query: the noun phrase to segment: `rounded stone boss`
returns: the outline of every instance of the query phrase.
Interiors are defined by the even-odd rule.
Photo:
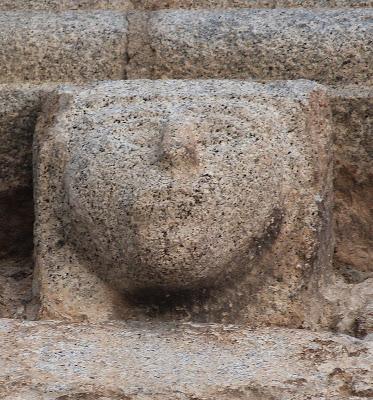
[[[286,151],[267,143],[259,132],[265,130],[269,137],[275,134],[273,127],[278,131],[281,123],[268,106],[257,104],[245,109],[239,100],[231,100],[228,106],[224,100],[208,104],[204,101],[175,101],[170,104],[154,100],[151,105],[130,104],[117,115],[110,115],[111,122],[98,120],[96,127],[73,139],[70,145],[71,155],[66,165],[64,179],[71,220],[70,238],[74,238],[78,249],[89,256],[95,270],[118,287],[127,290],[155,287],[174,290],[198,286],[213,286],[223,276],[239,265],[239,259],[247,263],[247,255],[253,245],[253,239],[262,236],[270,223],[274,209],[283,208],[281,179],[275,171],[285,172],[278,157],[273,152]],[[249,111],[258,115],[262,125],[251,122]]]
[[[121,296],[148,292],[172,293],[219,288],[235,282],[240,285],[249,280],[264,280],[269,271],[277,270],[277,275],[299,261],[297,254],[302,252],[303,263],[311,262],[312,253],[306,241],[313,247],[316,240],[314,233],[303,229],[318,223],[316,194],[320,195],[323,185],[314,173],[319,169],[314,146],[309,146],[310,136],[324,125],[323,113],[313,116],[313,125],[309,125],[310,104],[323,104],[316,94],[319,87],[309,83],[294,85],[262,85],[235,81],[189,82],[160,82],[141,81],[99,84],[80,92],[62,93],[54,103],[59,111],[49,111],[49,115],[57,115],[51,126],[47,120],[39,124],[39,161],[55,183],[51,191],[51,180],[39,179],[40,194],[48,194],[48,204],[41,195],[39,204],[53,210],[46,224],[56,237],[48,236],[47,241],[55,243],[59,235],[61,258],[71,266],[63,277],[56,275],[50,259],[47,269],[52,275],[41,281],[63,280],[65,289],[77,286],[75,296],[84,296],[84,290],[92,291],[78,279],[72,284],[77,270],[84,269]],[[289,250],[289,233],[298,238],[291,245],[295,250]],[[272,264],[262,260],[272,251]],[[40,270],[45,270],[45,257]],[[40,230],[44,232],[43,223],[39,223]],[[49,225],[55,219],[52,230]],[[324,141],[324,135],[317,140]]]

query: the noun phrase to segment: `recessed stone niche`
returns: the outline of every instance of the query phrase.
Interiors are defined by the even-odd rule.
[[[38,124],[34,148],[36,222],[35,233],[35,289],[40,298],[39,318],[99,321],[111,319],[155,319],[249,324],[253,326],[268,324],[298,327],[316,327],[327,323],[327,308],[320,291],[329,275],[333,240],[331,232],[331,133],[328,101],[322,86],[308,81],[277,82],[265,84],[237,81],[137,81],[96,83],[84,88],[60,87],[50,96]]]

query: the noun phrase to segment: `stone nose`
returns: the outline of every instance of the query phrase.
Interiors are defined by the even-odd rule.
[[[181,118],[177,120],[169,120],[163,125],[161,133],[160,158],[161,162],[166,163],[174,167],[181,167],[186,164],[189,165],[198,165],[197,142],[197,136],[198,122],[192,119]]]

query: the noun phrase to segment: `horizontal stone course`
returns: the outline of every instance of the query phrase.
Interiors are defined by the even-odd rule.
[[[105,10],[112,10],[125,11],[133,9],[132,0],[0,0],[0,11],[29,10],[57,11],[76,10],[94,10],[98,9]]]
[[[369,7],[373,6],[373,0],[0,0],[0,10],[36,10],[59,11],[78,9],[82,9],[127,10],[136,9],[155,10],[176,8],[177,9],[201,9],[224,8],[270,8],[293,7],[321,7],[325,8],[336,7]]]
[[[94,12],[72,12],[58,13],[34,12],[0,12],[0,19],[1,32],[0,39],[0,83],[25,82],[43,82],[47,81],[64,82],[79,82],[108,79],[123,79],[125,75],[127,32],[127,22],[125,13],[104,11]]]
[[[372,379],[372,342],[357,340],[347,336],[301,330],[271,329],[252,330],[231,326],[192,324],[175,325],[171,324],[108,323],[104,324],[67,324],[59,322],[17,322],[9,320],[0,320],[0,397],[4,400],[64,399],[69,400],[91,399],[100,400],[180,400],[199,399],[203,400],[278,399],[301,400],[308,399],[329,400],[368,399],[372,393],[370,383]]]
[[[161,11],[152,13],[136,14],[130,16],[129,56],[128,77],[160,79],[173,78],[231,78],[264,80],[277,79],[309,79],[328,84],[372,82],[371,66],[373,61],[372,37],[373,33],[373,10],[354,10],[237,10],[215,11]]]
[[[179,8],[184,9],[202,9],[225,8],[266,8],[299,7],[323,7],[327,8],[334,7],[373,7],[373,0],[133,0],[134,3],[137,9],[148,9],[153,10]]]
[[[160,79],[232,78],[260,80],[281,79],[309,79],[329,84],[372,82],[370,67],[373,61],[373,48],[371,44],[373,11],[365,9],[344,11],[338,10],[247,10],[137,12],[128,14],[110,11],[74,11],[59,13],[33,12],[0,12],[0,22],[2,29],[0,40],[0,83],[21,82],[85,82],[95,80],[110,80],[143,78]]]

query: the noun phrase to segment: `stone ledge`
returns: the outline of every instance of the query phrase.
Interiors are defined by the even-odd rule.
[[[112,10],[125,11],[133,9],[132,0],[0,0],[0,10],[6,11],[25,10],[50,11],[82,10]]]
[[[134,8],[139,9],[153,10],[177,8],[180,9],[201,9],[224,8],[265,8],[298,7],[322,7],[326,8],[335,7],[369,7],[373,6],[372,0],[131,0],[30,0],[0,0],[0,10],[34,10],[61,11],[75,9],[83,10],[90,9],[118,10],[123,11],[130,10]]]
[[[328,84],[369,84],[372,80],[369,68],[373,59],[372,49],[368,45],[373,30],[369,22],[373,15],[371,9],[339,10],[284,10],[257,10],[243,9],[239,10],[135,12],[131,13],[108,11],[74,11],[58,13],[4,11],[0,13],[0,22],[3,34],[0,39],[0,83],[23,82],[66,82],[77,83],[98,80],[111,80],[147,78],[156,79],[169,79],[232,78],[258,80],[283,79],[309,79]]]
[[[177,79],[228,78],[261,80],[284,79],[308,79],[327,84],[368,83],[372,81],[370,69],[373,59],[372,48],[368,46],[373,30],[369,21],[373,15],[373,11],[369,9],[347,10],[284,10],[243,10],[207,11],[162,11],[150,13],[134,13],[129,16],[130,33],[129,38],[129,62],[127,70],[128,78]]]
[[[372,395],[372,389],[369,385],[373,378],[370,366],[373,361],[372,342],[358,340],[347,336],[298,330],[272,329],[251,330],[233,326],[182,324],[118,323],[96,324],[66,324],[58,322],[16,322],[12,320],[0,320],[0,397],[5,400],[57,399],[62,400],[94,399],[159,400],[181,400],[288,399],[316,399],[320,400],[367,399]]]
[[[136,0],[133,1],[136,6],[137,1],[139,2],[138,9],[142,8],[146,9],[155,10],[170,8],[198,9],[227,8],[261,8],[304,7],[308,8],[313,7],[317,8],[346,7],[373,7],[373,2],[370,0]]]
[[[138,9],[149,9],[153,10],[179,8],[186,9],[202,9],[225,8],[282,8],[303,7],[307,8],[314,7],[318,8],[345,7],[373,7],[373,2],[370,0],[133,0]]]

